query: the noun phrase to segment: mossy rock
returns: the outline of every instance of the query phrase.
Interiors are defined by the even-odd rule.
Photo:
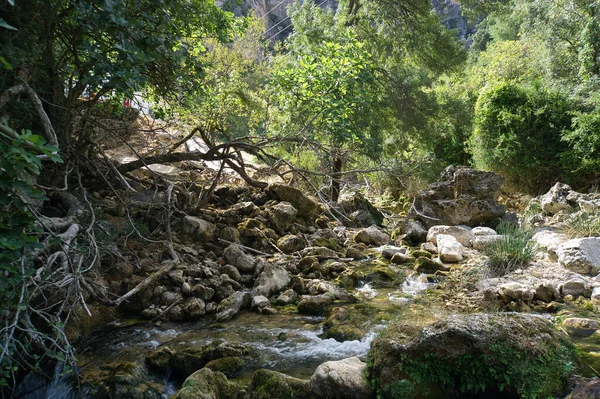
[[[248,365],[250,361],[249,359],[236,356],[229,356],[210,361],[204,366],[214,371],[221,372],[229,378],[233,377],[241,371]]]
[[[210,361],[222,358],[235,356],[240,357],[251,356],[251,350],[246,346],[240,343],[230,343],[220,339],[214,341],[199,348],[188,348],[178,349],[173,356],[172,367],[173,371],[185,378],[205,366]]]
[[[173,362],[174,353],[169,347],[165,347],[153,351],[147,354],[145,358],[146,365],[152,370],[159,372],[161,374],[166,374],[171,370]]]
[[[432,257],[432,253],[423,249],[416,249],[412,251],[411,250],[410,255],[414,258],[416,258],[423,257],[431,259]]]
[[[302,314],[312,315],[319,316],[325,315],[327,307],[334,302],[334,296],[328,293],[323,294],[311,296],[312,295],[305,295],[301,296],[298,305],[298,312]]]
[[[327,238],[319,237],[314,240],[312,244],[313,246],[324,247],[337,251],[339,250],[339,244],[337,239],[335,238]]]
[[[419,257],[416,261],[415,266],[415,270],[420,273],[429,274],[433,274],[439,271],[447,271],[450,269],[441,263],[426,257]]]
[[[364,337],[365,333],[364,331],[351,324],[347,323],[343,323],[341,324],[335,325],[327,329],[323,334],[323,338],[327,339],[332,338],[339,342],[351,341],[360,340]]]
[[[188,377],[180,388],[171,399],[213,399],[217,398],[238,399],[243,399],[246,395],[246,391],[236,384],[229,381],[223,373],[213,371],[207,368],[204,368],[197,371]]]
[[[569,381],[579,362],[577,352],[564,333],[558,330],[545,318],[533,315],[511,313],[455,315],[423,328],[400,323],[393,324],[375,339],[371,346],[369,372],[379,397],[384,399],[401,398],[458,398],[474,394],[485,396],[502,393],[502,397],[543,398],[565,395]]]
[[[121,398],[128,399],[157,399],[162,398],[165,390],[161,383],[153,376],[149,374],[143,366],[134,362],[113,362],[102,366],[98,368],[91,367],[86,369],[81,373],[86,387],[86,396],[95,399]]]
[[[275,371],[264,369],[256,371],[253,375],[251,384],[249,390],[249,396],[253,399],[276,399],[309,398],[311,397],[309,381],[298,379]]]

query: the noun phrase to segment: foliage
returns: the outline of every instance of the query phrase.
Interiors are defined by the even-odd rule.
[[[510,186],[534,193],[547,190],[551,184],[567,175],[568,170],[563,169],[560,154],[567,149],[565,144],[561,139],[562,132],[570,126],[570,105],[566,97],[561,93],[547,89],[537,84],[530,87],[523,87],[509,83],[488,84],[479,96],[475,109],[475,119],[471,147],[474,163],[479,168],[496,172],[504,176]]]
[[[591,206],[591,209],[582,209],[568,214],[564,222],[563,222],[565,233],[572,238],[589,237],[596,237],[600,236],[600,214],[599,209],[595,206]]]
[[[597,173],[600,169],[600,160],[597,155],[600,150],[600,93],[590,102],[596,106],[589,112],[579,110],[573,112],[572,129],[566,131],[562,139],[569,144],[570,151],[563,154],[563,158],[564,162],[570,165],[574,165],[574,171],[585,175]]]
[[[512,224],[501,223],[497,228],[498,233],[502,235],[501,238],[486,245],[483,250],[484,254],[488,256],[485,265],[486,270],[485,274],[491,277],[498,277],[509,273],[519,268],[525,267],[534,259],[535,253],[535,249],[530,240],[533,234],[530,230],[524,229]]]
[[[40,230],[36,223],[36,219],[29,208],[31,203],[45,199],[43,194],[35,185],[35,178],[40,172],[42,166],[41,161],[37,154],[43,154],[55,162],[63,162],[56,154],[57,149],[47,145],[42,137],[25,132],[12,138],[0,133],[0,151],[3,155],[0,159],[0,242],[0,302],[2,306],[0,321],[3,327],[0,331],[1,336],[0,351],[0,389],[8,386],[14,374],[25,364],[32,361],[33,353],[24,352],[22,347],[17,345],[13,339],[14,335],[23,336],[19,344],[31,351],[31,341],[24,336],[22,331],[16,331],[19,315],[27,311],[30,299],[27,285],[35,270],[31,253],[39,247],[37,236]],[[46,354],[61,360],[62,353],[57,352]],[[38,361],[33,359],[34,365]]]

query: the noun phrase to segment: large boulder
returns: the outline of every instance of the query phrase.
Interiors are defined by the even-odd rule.
[[[442,234],[437,235],[438,248],[440,259],[444,262],[458,262],[462,261],[464,252],[464,247],[454,236],[450,235]]]
[[[336,361],[329,361],[320,365],[312,376],[309,381],[311,392],[315,398],[324,399],[370,399],[374,397],[374,393],[364,375],[366,364],[356,357]]]
[[[399,323],[392,325],[375,339],[371,346],[371,359],[370,376],[380,398],[428,397],[443,398],[458,398],[477,393],[479,397],[497,396],[500,390],[504,397],[554,397],[565,393],[574,365],[578,363],[577,352],[564,333],[555,328],[549,320],[535,315],[513,313],[481,314],[455,315],[423,328],[414,325]]]
[[[287,201],[298,211],[297,216],[302,218],[309,219],[313,218],[316,214],[318,210],[318,205],[315,201],[308,197],[298,189],[287,185],[275,183],[268,186],[267,191],[272,197],[280,201]]]
[[[495,202],[500,195],[503,178],[493,173],[479,171],[463,166],[450,166],[441,173],[439,181],[420,191],[416,196],[408,218],[419,221],[427,228],[437,225],[460,225],[477,226],[504,215],[506,211],[505,206]]]
[[[251,383],[249,389],[249,397],[253,399],[282,399],[311,398],[309,383],[307,380],[303,380],[289,376],[285,374],[270,370],[264,369],[260,369],[253,374]]]
[[[216,227],[215,225],[205,220],[196,217],[190,216],[185,216],[182,221],[182,232],[187,235],[193,238],[202,242],[207,242],[213,240],[215,235]]]
[[[363,243],[367,245],[372,245],[379,246],[387,244],[390,242],[390,236],[380,230],[380,229],[373,225],[367,228],[363,229],[356,233],[354,238],[355,242],[359,243]]]
[[[438,225],[430,228],[427,235],[427,241],[433,242],[436,245],[438,245],[437,238],[439,234],[449,235],[454,237],[461,244],[465,247],[471,247],[475,236],[473,234],[470,227],[466,226],[452,226]]]
[[[566,268],[574,272],[582,274],[596,274],[600,269],[600,237],[591,237],[587,238],[580,238],[570,240],[558,246],[556,251],[559,263]]]
[[[250,255],[246,254],[240,246],[236,244],[232,244],[226,248],[224,252],[224,257],[227,262],[232,265],[236,267],[240,272],[249,273],[253,273],[255,268],[255,259]]]
[[[540,197],[540,204],[543,211],[549,215],[553,215],[561,211],[570,209],[574,203],[569,198],[572,191],[571,186],[558,182],[545,194]]]
[[[236,385],[228,381],[226,376],[222,373],[213,371],[208,368],[204,368],[197,371],[188,377],[180,388],[173,397],[173,399],[214,399],[218,398],[241,399],[245,397],[246,392]]]
[[[384,218],[383,214],[372,205],[369,200],[364,197],[361,193],[356,192],[342,195],[337,204],[337,210],[344,214],[345,217],[340,218],[341,222],[352,227],[367,227],[373,225],[382,225]]]
[[[241,309],[247,307],[250,303],[251,298],[251,294],[247,292],[238,291],[229,296],[221,301],[217,307],[216,312],[217,310],[216,320],[220,322],[229,320],[239,313]]]

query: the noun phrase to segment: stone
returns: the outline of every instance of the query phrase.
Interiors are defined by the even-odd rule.
[[[416,258],[410,255],[404,254],[406,253],[400,253],[400,252],[393,255],[390,261],[390,263],[397,264],[405,264],[414,263],[416,259]]]
[[[365,229],[360,230],[354,237],[354,241],[358,243],[363,243],[367,245],[381,246],[390,243],[390,236],[383,232],[373,225]]]
[[[287,235],[280,238],[277,242],[277,246],[280,250],[286,254],[291,254],[299,251],[305,248],[307,244],[305,240],[301,237],[297,235]]]
[[[252,297],[251,305],[251,309],[258,309],[270,306],[270,302],[268,298],[264,296],[260,295],[259,295]]]
[[[474,238],[472,242],[472,245],[473,249],[478,250],[480,251],[485,249],[488,246],[501,240],[503,236],[499,235],[481,235],[479,236],[474,236]]]
[[[588,282],[580,278],[576,279],[578,278],[569,280],[561,285],[560,286],[560,291],[563,296],[571,295],[574,299],[580,296],[590,297],[592,289]]]
[[[482,226],[478,226],[471,229],[471,234],[476,237],[479,236],[491,236],[498,235],[498,234],[494,229],[487,227]]]
[[[204,367],[213,371],[222,373],[229,378],[234,376],[241,371],[244,367],[248,365],[249,360],[241,357],[235,356],[228,356],[208,361]]]
[[[565,328],[569,335],[574,336],[581,336],[583,337],[592,335],[595,332],[600,328],[600,324],[596,321],[591,319],[583,318],[578,318],[572,317],[564,320],[562,324],[564,328]]]
[[[192,287],[191,294],[192,295],[205,301],[209,301],[213,296],[215,292],[213,288],[205,286],[201,284],[197,284]]]
[[[425,224],[419,221],[412,220],[408,220],[404,227],[404,231],[407,239],[414,245],[421,243],[426,241],[428,230],[425,225]]]
[[[337,210],[344,214],[347,218],[341,218],[342,223],[346,224],[352,227],[368,227],[372,225],[380,225],[383,223],[384,217],[382,213],[373,206],[369,200],[364,197],[361,193],[357,192],[343,194],[338,201]]]
[[[437,225],[431,227],[428,232],[427,237],[427,241],[433,242],[436,245],[438,245],[437,240],[438,235],[442,234],[447,235],[453,236],[457,241],[465,247],[471,247],[474,236],[471,232],[471,228],[467,226],[451,226]]]
[[[302,258],[309,257],[314,257],[320,259],[339,258],[338,254],[333,250],[325,247],[308,247],[299,252]]]
[[[437,234],[437,242],[440,259],[444,262],[458,262],[462,261],[464,252],[464,247],[454,236],[442,234]]]
[[[256,280],[252,291],[253,295],[263,295],[268,297],[279,292],[289,284],[291,280],[291,275],[283,266],[267,263],[267,264]]]
[[[215,235],[216,227],[215,225],[202,219],[196,217],[190,216],[185,216],[182,221],[182,233],[187,235],[201,242],[209,242],[213,240]]]
[[[171,399],[213,399],[218,398],[243,399],[242,390],[230,383],[227,378],[223,373],[206,368],[202,368],[191,375],[186,379],[181,387]]]
[[[298,210],[292,206],[289,202],[281,202],[268,209],[267,216],[274,230],[280,234],[284,234],[293,224],[297,214],[298,214]]]
[[[281,184],[275,183],[267,186],[267,191],[271,196],[280,201],[285,201],[290,203],[298,212],[297,216],[302,218],[309,219],[314,218],[318,210],[318,204],[313,200],[308,197],[300,190],[296,188]]]
[[[374,397],[374,392],[365,377],[366,364],[356,357],[336,361],[329,361],[324,363],[319,366],[309,380],[310,389],[315,398],[322,399],[370,399]]]
[[[388,247],[383,248],[382,251],[382,257],[385,259],[392,259],[393,255],[398,254],[396,253],[406,254],[408,248],[404,247],[386,246]]]
[[[440,261],[431,259],[426,257],[419,257],[416,261],[415,270],[420,273],[429,274],[433,274],[439,271],[447,271],[450,269]]]
[[[495,202],[501,193],[503,178],[493,173],[479,171],[463,166],[449,166],[441,174],[438,182],[433,184],[422,190],[415,196],[413,208],[409,214],[409,219],[420,221],[427,229],[435,225],[448,225],[452,226],[459,225],[478,226],[492,220],[503,216],[506,211],[506,207]]]
[[[544,317],[529,314],[513,313],[481,314],[474,313],[449,316],[425,327],[405,322],[392,324],[372,342],[370,356],[371,360],[370,377],[377,392],[385,399],[397,397],[419,397],[456,398],[474,394],[481,395],[481,383],[485,386],[484,398],[488,392],[519,392],[520,397],[554,397],[560,395],[569,385],[570,374],[557,372],[557,365],[569,363],[578,364],[577,352],[567,336]],[[413,394],[395,396],[391,391]],[[507,367],[511,368],[510,379],[506,379]],[[536,387],[531,390],[523,390],[523,387]],[[540,353],[544,353],[544,359],[540,360]],[[498,377],[489,379],[490,374]]]
[[[188,282],[184,282],[181,286],[181,290],[182,294],[189,296],[193,295],[192,294],[192,288],[190,284]]]
[[[237,268],[240,272],[245,273],[253,273],[255,269],[255,259],[251,256],[245,253],[240,246],[235,244],[231,244],[225,249],[224,253],[224,257],[226,261]]]
[[[571,271],[582,274],[597,274],[600,269],[600,237],[590,237],[588,238],[579,238],[570,240],[560,245],[556,251],[559,264]]]
[[[597,376],[590,379],[586,379],[578,383],[574,390],[564,399],[600,399],[600,380]]]
[[[515,301],[531,302],[534,297],[536,292],[529,286],[522,284],[514,282],[510,282],[498,286],[498,293],[501,298],[505,303],[509,303]]]
[[[572,191],[571,186],[558,182],[545,194],[540,197],[540,204],[542,209],[546,214],[550,215],[554,215],[559,212],[563,210],[567,210],[571,208],[571,205],[567,199],[567,198]]]
[[[542,281],[535,286],[535,299],[550,303],[553,299],[558,298],[559,294],[556,288],[552,282],[546,281]]]
[[[320,316],[324,315],[327,307],[334,302],[334,296],[330,293],[325,293],[318,295],[304,295],[300,296],[300,301],[298,305],[298,313],[304,314]]]
[[[280,399],[309,398],[311,397],[309,381],[296,378],[274,371],[265,369],[261,369],[254,372],[249,389],[249,398],[256,399]]]
[[[231,265],[223,265],[219,270],[222,274],[226,275],[233,280],[237,282],[241,281],[241,275],[238,269],[238,268],[235,267]]]
[[[231,319],[238,314],[240,310],[248,305],[250,301],[250,293],[238,291],[229,296],[221,301],[218,305],[216,311],[217,311],[216,320],[219,322],[226,321]]]
[[[191,320],[195,320],[205,315],[206,313],[206,306],[205,302],[198,298],[191,298],[183,304],[182,309],[186,319]]]
[[[556,256],[556,252],[561,245],[566,242],[570,239],[566,234],[556,232],[551,230],[547,228],[537,228],[535,232],[531,239],[537,246],[543,248],[547,249],[550,254]]]
[[[438,254],[438,250],[436,245],[431,242],[425,242],[421,244],[420,249],[427,252],[431,254]]]
[[[277,298],[275,302],[278,305],[287,305],[292,304],[297,301],[298,295],[293,289],[288,289],[280,294]]]

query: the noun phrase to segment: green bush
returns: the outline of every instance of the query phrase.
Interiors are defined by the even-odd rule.
[[[508,185],[512,188],[532,193],[545,192],[555,181],[567,175],[561,162],[561,154],[567,149],[567,145],[561,138],[563,131],[571,126],[570,104],[567,97],[561,93],[551,91],[535,84],[530,87],[525,87],[510,83],[504,82],[487,86],[481,93],[476,103],[474,127],[470,145],[475,166],[480,169],[492,171],[504,176]]]
[[[484,274],[491,277],[498,277],[509,273],[519,268],[526,267],[534,258],[535,254],[535,250],[530,240],[533,234],[530,230],[523,229],[511,224],[501,223],[496,230],[503,236],[498,240],[490,243],[484,247],[484,253],[489,257],[485,264],[485,270]]]

